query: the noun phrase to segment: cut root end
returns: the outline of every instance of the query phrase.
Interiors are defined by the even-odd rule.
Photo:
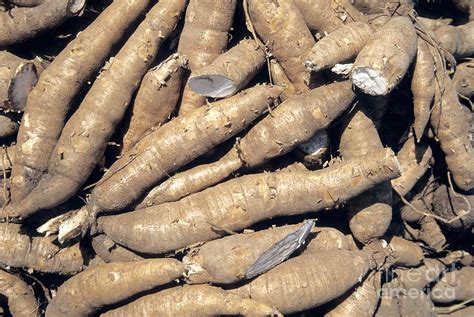
[[[374,96],[378,96],[385,95],[389,93],[389,89],[387,81],[383,76],[380,71],[372,68],[364,67],[359,67],[352,70],[352,83],[365,93]]]
[[[223,98],[228,97],[232,95],[236,92],[238,88],[232,80],[224,76],[218,75],[201,75],[190,78],[188,83],[191,89],[200,95],[215,98]]]
[[[76,15],[82,12],[85,7],[86,1],[87,0],[70,0],[68,6],[68,10],[71,14]]]
[[[73,239],[80,236],[84,236],[89,229],[92,223],[91,217],[89,213],[86,208],[82,208],[82,209],[74,211],[66,220],[62,221],[59,227],[58,240],[60,244],[66,244]]]
[[[352,70],[353,66],[353,63],[348,63],[350,64],[337,64],[333,67],[331,69],[332,72],[338,75],[344,76],[348,76]]]
[[[26,103],[27,96],[37,81],[37,74],[35,66],[31,63],[28,63],[21,66],[17,71],[16,75],[12,80],[11,85],[9,91],[9,97],[12,110],[19,111],[23,111],[25,107]]]

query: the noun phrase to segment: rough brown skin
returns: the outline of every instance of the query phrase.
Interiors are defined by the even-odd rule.
[[[433,217],[427,216],[415,211],[411,206],[405,205],[400,210],[400,217],[407,223],[404,223],[405,238],[412,240],[421,241],[436,251],[441,251],[446,243],[446,239],[439,225]],[[427,184],[422,186],[425,187],[411,199],[410,204],[416,208],[419,211],[430,214],[432,213],[432,203],[434,195],[435,187],[434,177],[430,177]],[[415,224],[419,226],[420,229],[411,228],[411,224]]]
[[[242,159],[247,167],[251,168],[264,163],[274,158],[288,153],[297,146],[307,141],[318,132],[326,128],[336,119],[349,108],[355,96],[349,81],[344,81],[322,86],[291,98],[284,102],[272,112],[272,116],[268,116],[246,134],[239,142],[238,148]],[[291,135],[286,131],[292,131]]]
[[[445,155],[445,159],[449,170],[457,187],[465,191],[468,191],[474,188],[474,152],[469,137],[469,133],[471,114],[469,110],[460,103],[453,82],[446,76],[444,83],[445,89],[441,99],[441,103],[436,103],[431,114],[430,123],[435,134]]]
[[[145,75],[142,80],[132,107],[132,112],[128,127],[123,139],[122,152],[126,152],[132,148],[148,130],[155,128],[169,121],[174,112],[180,96],[182,74],[187,61],[181,54],[173,54],[157,66],[149,70]]]
[[[397,299],[396,297],[392,296],[385,295],[382,293],[381,297],[380,295],[380,300],[379,305],[375,313],[374,317],[401,317],[400,312],[400,310]],[[391,289],[390,288],[384,287],[382,292],[388,292],[386,291]]]
[[[420,180],[407,196],[411,196],[410,203],[414,206],[421,211],[428,211],[432,210],[432,204],[434,193],[437,187],[434,176],[430,175],[428,179],[423,178],[421,181]],[[400,215],[402,220],[408,223],[416,223],[420,221],[425,216],[417,212],[407,205],[400,207]]]
[[[304,56],[314,46],[315,41],[310,31],[306,25],[302,14],[292,0],[280,0],[276,2],[272,0],[248,0],[248,8],[251,21],[257,33],[275,58],[283,68],[287,76],[295,86],[298,93],[307,90],[310,84],[310,73],[305,71],[304,62]]]
[[[435,308],[433,303],[430,299],[424,292],[419,290],[410,291],[405,295],[400,295],[399,298],[400,313],[401,317],[408,316],[436,317],[437,315],[434,310]]]
[[[289,172],[267,173],[249,175],[234,179],[177,201],[114,216],[102,217],[98,219],[98,231],[104,232],[113,240],[133,250],[157,254],[179,249],[198,242],[207,241],[223,236],[224,232],[215,229],[222,228],[235,231],[244,229],[262,220],[278,216],[302,214],[308,211],[316,211],[330,208],[353,197],[383,181],[399,176],[398,164],[391,150],[379,150],[371,154],[372,159],[358,158],[314,172]],[[150,239],[158,235],[163,239]]]
[[[365,14],[373,14],[390,12],[391,10],[403,5],[407,5],[413,7],[413,0],[399,0],[395,1],[377,0],[351,0],[352,5],[361,12]]]
[[[237,0],[190,0],[186,10],[185,24],[180,36],[178,47],[178,52],[189,59],[189,66],[191,73],[201,67],[209,64],[226,49],[229,38],[228,33],[233,23]],[[187,77],[184,81],[185,85],[179,111],[179,115],[183,115],[205,104],[205,98],[191,90],[187,83]]]
[[[186,0],[162,0],[149,11],[145,19],[138,27],[113,59],[107,69],[103,71],[88,92],[78,109],[68,121],[64,128],[51,156],[47,174],[43,175],[35,189],[23,200],[11,206],[10,216],[22,218],[31,215],[39,210],[53,208],[66,201],[74,195],[88,178],[107,147],[107,143],[124,115],[133,94],[138,87],[141,79],[156,56],[161,45],[171,33],[175,27],[181,14],[185,9]]]
[[[0,269],[0,293],[4,298],[5,296],[8,303],[8,309],[11,315],[15,317],[40,317],[40,311],[38,302],[34,295],[33,289],[17,276]]]
[[[183,260],[187,270],[186,277],[186,281],[191,284],[211,283],[224,284],[229,284],[234,283],[243,279],[248,268],[266,251],[273,245],[301,227],[301,224],[297,225],[290,225],[249,233],[245,233],[234,235],[211,241],[190,250]],[[314,252],[318,252],[321,250],[336,250],[341,249],[348,250],[348,244],[343,234],[336,229],[332,228],[314,228],[312,233],[308,238],[303,248],[305,253]]]
[[[370,190],[352,199],[347,204],[349,220],[349,225],[354,238],[366,245],[374,240],[383,236],[387,230],[391,222],[392,216],[392,189],[389,182],[385,182]],[[340,138],[339,151],[344,159],[348,159],[368,155],[375,150],[383,149],[383,145],[371,116],[370,111],[366,104],[359,102],[359,105],[355,107],[342,124],[342,132]]]
[[[17,139],[17,160],[13,169],[12,188],[12,203],[20,202],[33,189],[40,177],[47,169],[51,155],[65,123],[66,116],[72,106],[72,101],[86,82],[102,65],[112,48],[123,36],[124,32],[145,9],[150,0],[119,0],[114,2],[108,7],[60,53],[42,74],[40,79],[29,95],[24,114]]]
[[[421,228],[418,234],[418,239],[434,249],[434,250],[438,251],[442,250],[446,242],[446,238],[443,233],[438,223],[431,217],[424,216],[420,223]]]
[[[296,94],[296,89],[293,83],[289,79],[281,65],[273,58],[270,62],[270,70],[272,78],[274,84],[279,86],[283,88],[283,92],[280,97],[283,101]]]
[[[197,93],[206,97],[219,98],[223,98],[231,96],[246,86],[249,81],[257,74],[265,63],[265,52],[251,39],[244,39],[226,52],[220,55],[210,64],[202,67],[194,71],[188,81],[189,87]]]
[[[434,310],[434,304],[424,292],[416,288],[407,289],[397,279],[385,284],[382,290],[382,300],[381,305],[375,316],[380,317],[392,316],[395,317],[414,316],[433,317],[437,316]]]
[[[435,67],[433,57],[427,43],[420,38],[419,37],[416,58],[411,85],[411,89],[413,96],[413,108],[415,120],[414,125],[414,132],[418,142],[419,142],[429,121],[431,108],[435,93]]]
[[[130,151],[115,162],[93,190],[88,205],[81,209],[76,215],[65,222],[59,236],[60,242],[69,234],[76,235],[85,230],[99,212],[108,212],[122,210],[141,197],[148,190],[162,179],[170,175],[178,169],[241,131],[270,107],[281,92],[281,88],[264,85],[259,85],[248,89],[234,96],[195,110],[190,113],[168,123],[146,136]],[[72,225],[73,231],[80,229],[79,232],[68,232]],[[78,222],[84,226],[74,225]]]
[[[342,250],[335,251],[322,251],[318,253],[309,253],[288,260],[256,278],[250,282],[232,291],[237,294],[257,300],[275,307],[284,314],[292,313],[319,306],[332,300],[342,295],[351,288],[366,275],[370,268],[369,260],[364,253]]]
[[[45,0],[7,0],[8,3],[21,7],[34,7],[39,5],[45,2]]]
[[[351,74],[352,82],[365,93],[371,95],[387,95],[397,86],[406,73],[416,54],[417,44],[417,35],[414,27],[409,17],[394,17],[374,33],[368,42],[358,55],[355,61]]]
[[[224,179],[230,176],[232,172],[236,171],[242,167],[243,163],[240,158],[236,155],[235,151],[231,151],[224,157],[212,163],[200,165],[176,174],[152,189],[145,196],[135,207],[135,209],[140,209],[168,202],[176,201],[191,194],[195,193],[214,185],[220,182]]]
[[[342,26],[316,43],[307,55],[305,59],[305,67],[311,71],[318,71],[330,68],[339,63],[343,63],[355,58],[366,44],[374,31],[372,27],[368,24],[363,22],[354,22],[343,26]]]
[[[55,296],[47,307],[45,316],[50,317],[69,316],[74,317],[89,316],[93,315],[102,307],[120,302],[129,298],[138,293],[150,290],[158,286],[166,284],[180,278],[184,272],[184,266],[180,261],[173,259],[149,259],[130,263],[119,262],[105,264],[97,267],[88,269],[72,277],[59,287]]]
[[[436,251],[441,251],[446,243],[446,238],[442,232],[440,227],[434,218],[427,216],[423,216],[419,222],[420,229],[416,229],[407,224],[404,224],[405,229],[405,233],[404,237],[410,240],[415,241],[420,241],[424,243],[431,248]]]
[[[114,262],[130,262],[137,261],[145,259],[144,258],[125,248],[117,244],[111,239],[104,234],[100,234],[93,237],[91,242],[94,252],[102,259],[107,263]]]
[[[84,267],[85,255],[78,244],[65,248],[60,248],[52,242],[57,238],[52,236],[48,237],[31,237],[22,233],[20,225],[9,223],[0,223],[0,264],[18,268],[25,268],[47,273],[56,273],[69,275],[81,271]]]
[[[400,283],[400,286],[407,290],[414,289],[421,289],[437,279],[441,273],[455,263],[460,261],[464,256],[465,252],[455,251],[442,258],[425,258],[423,264],[419,267],[407,269],[399,268],[395,270],[397,277],[395,283]]]
[[[449,221],[462,213],[467,211],[469,207],[464,199],[455,196],[452,191],[445,185],[440,185],[435,191],[433,199],[433,213]],[[474,211],[472,210],[472,206],[474,206],[474,193],[470,192],[462,195],[468,200],[471,207],[470,214],[463,216],[459,219],[449,223],[442,223],[441,225],[445,228],[451,231],[463,231],[472,227],[474,223]]]
[[[86,2],[85,0],[45,0],[42,4],[31,8],[14,8],[5,12],[0,12],[0,25],[2,25],[2,29],[0,32],[0,48],[14,43],[21,42],[34,37],[39,33],[45,30],[53,28],[64,22],[68,18],[80,14],[84,9]]]
[[[10,196],[9,197],[10,184],[9,179],[0,178],[0,191],[1,189],[0,196],[0,207],[2,207],[2,208],[9,202]]]
[[[442,48],[446,50],[450,53],[456,58],[468,57],[474,54],[474,21],[458,26],[454,26],[448,25],[437,28],[434,32]]]
[[[470,300],[474,297],[474,267],[467,266],[455,271],[446,273],[431,289],[430,296],[434,303],[442,303],[444,304],[463,301]]]
[[[106,317],[153,316],[209,316],[228,315],[261,316],[281,316],[281,314],[273,308],[264,304],[251,299],[244,298],[219,288],[206,285],[194,285],[190,286],[186,285],[168,289],[149,295],[140,298],[131,303],[116,309],[107,312],[99,316]]]
[[[25,107],[27,95],[37,81],[38,75],[35,65],[29,61],[18,57],[6,51],[0,51],[0,108],[13,111],[23,111],[24,107]]]
[[[322,35],[330,33],[349,23],[359,21],[364,22],[366,17],[353,6],[349,0],[336,1],[334,0],[294,0],[294,2],[303,15],[306,23],[311,30],[316,31]]]
[[[237,152],[232,149],[224,156],[218,160],[212,163],[199,165],[182,172],[177,173],[148,192],[133,209],[140,209],[157,205],[167,202],[172,202],[215,185],[231,175],[232,173],[237,171],[242,167],[244,163],[239,156]]]
[[[392,256],[395,260],[397,265],[407,267],[415,267],[420,265],[424,259],[423,250],[415,243],[402,238],[397,236],[395,236],[390,239],[389,246],[392,250]]]
[[[12,136],[16,134],[19,128],[19,124],[14,116],[0,112],[0,138],[4,138]]]
[[[427,143],[416,143],[414,136],[410,136],[403,145],[397,154],[397,157],[401,165],[402,175],[398,178],[391,181],[393,189],[399,196],[404,196],[409,193],[418,181],[426,172],[430,167],[430,163],[432,162],[433,156],[431,149]],[[394,198],[397,199],[396,195]]]
[[[355,289],[352,294],[325,315],[329,317],[366,317],[373,316],[379,302],[380,294],[379,292],[381,287],[381,274],[377,272],[367,277],[364,282]]]
[[[471,99],[474,95],[474,61],[471,60],[457,65],[456,68],[453,79],[453,83],[458,94]]]
[[[316,88],[303,94],[292,97],[281,104],[268,116],[259,122],[241,138],[230,152],[217,162],[204,166],[195,167],[187,171],[183,175],[177,174],[154,190],[142,200],[149,206],[158,204],[162,201],[162,197],[172,197],[175,201],[184,196],[207,188],[221,181],[227,176],[243,167],[250,169],[265,163],[276,157],[281,156],[289,152],[299,145],[309,140],[318,132],[324,129],[350,106],[355,96],[350,81],[346,81]],[[185,177],[198,180],[189,185]],[[286,131],[292,131],[291,135]]]

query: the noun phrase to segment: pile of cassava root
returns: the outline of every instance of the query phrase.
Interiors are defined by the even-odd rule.
[[[474,316],[474,152],[472,103],[474,92],[474,1],[433,0],[0,0],[0,206],[0,316],[109,316],[206,316],[210,315],[370,317],[447,316]]]

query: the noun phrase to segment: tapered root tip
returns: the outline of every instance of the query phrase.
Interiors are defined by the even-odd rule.
[[[387,80],[383,76],[380,71],[372,68],[365,67],[361,67],[353,69],[352,74],[352,83],[365,93],[374,96],[386,95],[389,92]]]
[[[227,77],[220,75],[201,75],[190,78],[188,83],[191,89],[197,93],[203,96],[215,98],[224,98],[233,95],[237,90],[237,86],[232,80]]]

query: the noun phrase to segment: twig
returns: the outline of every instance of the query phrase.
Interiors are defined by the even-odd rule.
[[[397,191],[395,190],[404,204],[410,207],[415,212],[428,217],[431,217],[438,220],[443,222],[449,224],[455,221],[468,214],[469,214],[470,210],[470,204],[469,207],[469,211],[460,214],[453,218],[448,220],[442,217],[426,212],[422,211],[417,208],[407,200]]]
[[[266,60],[270,83],[273,85],[273,81],[270,64],[270,58],[271,54],[268,49],[266,45],[259,39],[256,33],[248,11],[248,2],[247,0],[243,0],[243,7],[245,16],[245,20],[247,28],[250,32],[251,33],[254,40],[259,48],[264,52]]]

